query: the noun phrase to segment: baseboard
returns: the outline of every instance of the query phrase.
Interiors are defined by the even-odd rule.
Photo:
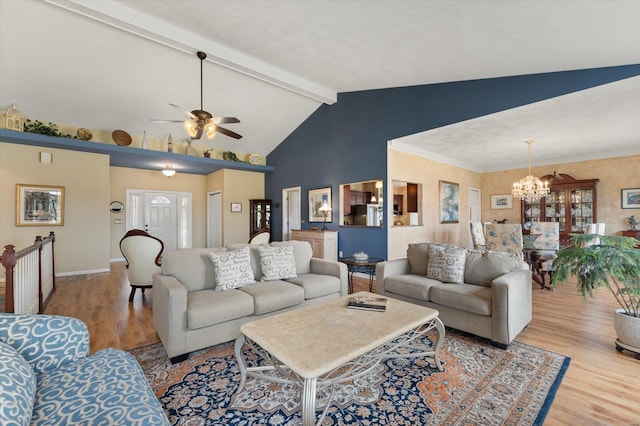
[[[114,263],[123,262],[127,260],[123,257],[119,257],[121,258],[117,258],[111,259],[109,261],[110,263]]]
[[[55,274],[56,277],[61,277],[78,275],[89,274],[94,274],[101,273],[110,272],[110,267],[105,269],[84,270],[78,271],[73,271],[58,273]]]

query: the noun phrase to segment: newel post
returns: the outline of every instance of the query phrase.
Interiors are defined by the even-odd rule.
[[[15,245],[5,245],[5,249],[2,255],[2,265],[4,266],[6,275],[5,288],[5,307],[4,311],[7,313],[14,313],[14,267],[16,264],[16,253],[14,249]]]

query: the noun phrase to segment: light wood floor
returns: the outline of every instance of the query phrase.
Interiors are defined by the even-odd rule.
[[[554,291],[542,291],[534,284],[533,299],[533,321],[516,339],[521,342],[529,344],[571,357],[571,363],[545,422],[546,425],[640,425],[640,362],[629,352],[619,353],[614,348],[613,311],[617,306],[609,292],[600,291],[595,299],[585,306],[581,297],[575,294],[575,286],[570,283]],[[123,264],[113,264],[111,273],[61,279],[45,313],[68,315],[80,318],[87,323],[90,331],[92,352],[105,347],[118,347],[126,350],[158,342],[152,320],[152,291],[148,291],[143,298],[138,292],[133,303],[128,303],[129,286],[125,276]],[[366,290],[366,280],[356,279],[355,291]]]

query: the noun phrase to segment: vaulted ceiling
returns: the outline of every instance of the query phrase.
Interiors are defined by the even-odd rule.
[[[194,52],[201,50],[209,54],[204,67],[203,108],[218,116],[237,116],[242,122],[225,126],[245,137],[239,141],[220,135],[210,141],[205,138],[193,144],[201,150],[210,148],[267,155],[323,103],[334,103],[339,92],[363,90],[640,63],[640,2],[624,1],[282,1],[175,1],[1,0],[0,5],[0,108],[15,102],[27,117],[93,129],[122,129],[139,138],[144,130],[152,138],[165,139],[170,131],[178,141],[187,137],[181,124],[150,123],[153,118],[180,119],[184,117],[169,102],[191,110],[200,108],[200,67]],[[445,159],[452,142],[458,147],[455,161],[474,170],[483,171],[527,166],[525,139],[535,139],[534,158],[541,164],[640,153],[640,77],[633,78],[408,137],[401,142]]]

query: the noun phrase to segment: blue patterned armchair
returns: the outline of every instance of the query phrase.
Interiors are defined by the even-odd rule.
[[[0,425],[83,424],[169,425],[169,421],[136,360],[128,352],[111,348],[101,350],[89,356],[89,334],[86,325],[76,318],[45,315],[20,315],[0,313]]]

